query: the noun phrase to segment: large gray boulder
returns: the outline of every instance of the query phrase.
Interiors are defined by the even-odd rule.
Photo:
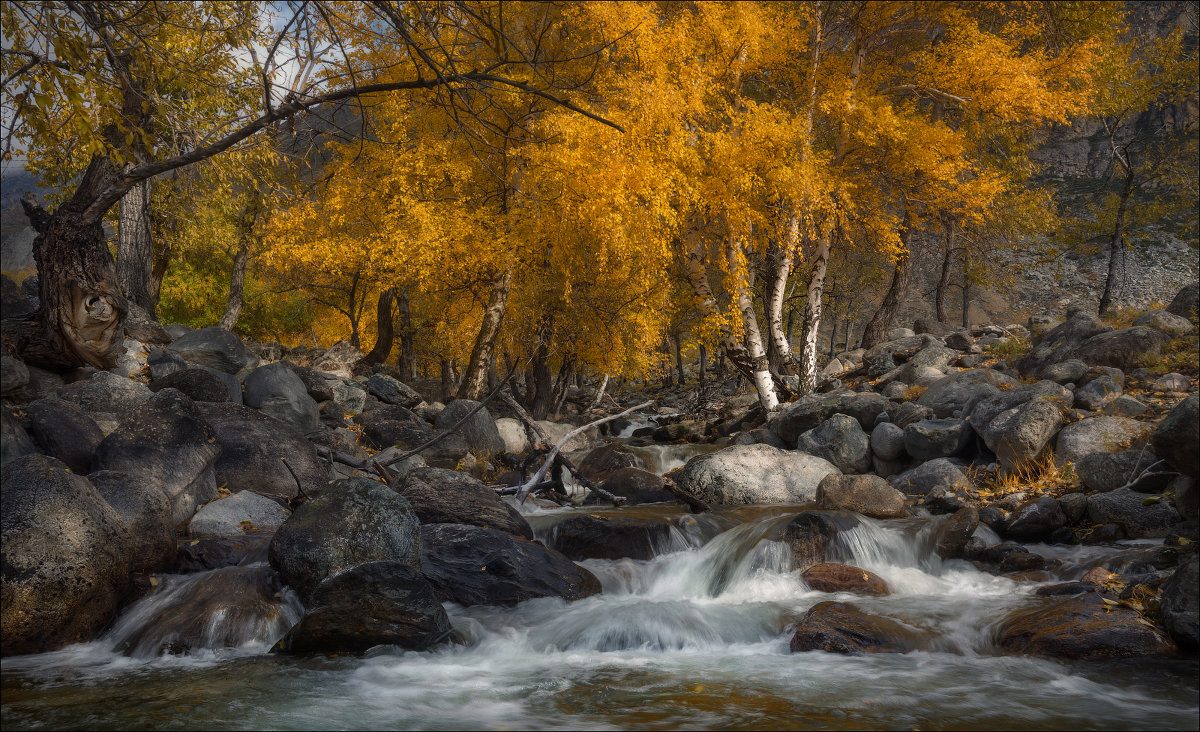
[[[1110,416],[1101,416],[1086,419],[1067,425],[1058,433],[1055,449],[1055,461],[1058,466],[1077,462],[1087,455],[1099,452],[1113,452],[1119,449],[1142,446],[1150,436],[1150,425],[1129,418]]]
[[[87,478],[104,499],[120,517],[128,528],[130,536],[129,555],[131,571],[147,573],[163,571],[174,563],[176,552],[175,523],[173,519],[171,503],[156,482],[130,473],[104,470],[91,473]]]
[[[366,383],[367,392],[385,403],[400,406],[411,410],[423,401],[420,394],[400,381],[384,374],[375,374],[370,377]]]
[[[1164,626],[1172,638],[1181,649],[1194,652],[1200,645],[1200,568],[1197,555],[1194,551],[1182,561],[1174,573],[1162,586],[1161,607]]]
[[[302,380],[284,362],[275,362],[258,368],[246,377],[244,384],[244,404],[295,427],[303,433],[313,432],[317,429],[319,418],[316,402],[309,394]]]
[[[1197,447],[1200,442],[1200,395],[1193,393],[1175,405],[1154,431],[1152,438],[1155,453],[1167,460],[1176,470],[1194,479],[1200,478],[1200,451]]]
[[[904,429],[891,422],[883,422],[876,426],[870,434],[870,446],[874,457],[887,461],[897,460],[904,454],[905,442],[905,436]]]
[[[505,417],[495,420],[497,430],[505,444],[505,452],[516,455],[522,455],[530,449],[530,443],[524,425],[519,420]]]
[[[408,501],[383,484],[364,478],[352,478],[335,482],[325,494],[301,505],[275,534],[268,550],[271,565],[276,568],[287,583],[309,604],[320,582],[335,572],[367,562],[391,560],[400,562],[421,570],[421,542],[417,517]]]
[[[1143,356],[1159,353],[1166,338],[1161,332],[1145,326],[1134,327],[1097,334],[1090,337],[1074,346],[1063,355],[1067,358],[1074,358],[1093,366],[1106,366],[1118,368],[1127,371],[1137,367]]]
[[[276,501],[249,490],[244,490],[211,502],[199,509],[188,524],[188,536],[200,537],[238,538],[252,532],[274,531],[286,521],[291,513]]]
[[[0,466],[6,465],[10,462],[26,455],[39,454],[38,447],[25,429],[20,420],[16,418],[8,408],[1,408],[0,413]]]
[[[60,460],[74,472],[84,474],[89,472],[93,456],[104,436],[94,420],[83,411],[71,403],[52,398],[42,398],[32,402],[24,408],[29,422],[29,431],[43,453]]]
[[[1198,304],[1200,304],[1200,284],[1194,282],[1183,287],[1176,295],[1165,310],[1169,313],[1195,321],[1198,317]]]
[[[885,479],[875,475],[843,475],[831,474],[822,479],[818,486],[815,499],[819,509],[854,511],[859,514],[880,518],[897,518],[907,515],[904,496]]]
[[[1006,536],[1023,541],[1035,541],[1044,539],[1053,531],[1067,524],[1067,517],[1058,500],[1049,496],[1040,496],[1023,503],[1014,510],[1005,530]]]
[[[1084,486],[1095,492],[1109,492],[1130,483],[1130,487],[1139,492],[1158,492],[1165,488],[1170,480],[1170,476],[1152,476],[1138,481],[1139,476],[1146,472],[1160,472],[1159,469],[1149,470],[1160,459],[1152,452],[1145,449],[1130,449],[1110,453],[1106,452],[1099,452],[1086,455],[1075,463],[1075,471]]]
[[[229,331],[216,326],[187,332],[167,347],[176,353],[189,363],[207,366],[233,375],[246,368],[252,368],[258,364],[259,359],[249,351],[239,338]]]
[[[99,413],[115,415],[121,417],[134,411],[154,394],[146,386],[135,380],[106,371],[96,371],[87,380],[75,382],[62,388],[60,398],[93,415]]]
[[[493,417],[487,409],[483,408],[471,416],[451,434],[461,436],[471,451],[482,454],[497,454],[503,452],[506,446],[497,429]],[[436,419],[434,427],[439,431],[450,428],[473,409],[479,406],[479,402],[463,399],[458,399],[448,404]]]
[[[528,539],[533,539],[532,529],[522,515],[479,480],[465,473],[444,469],[425,467],[415,469],[407,473],[397,491],[408,500],[422,524],[449,523],[475,525],[507,532]]]
[[[193,366],[174,371],[151,381],[149,387],[154,393],[166,388],[174,388],[187,395],[195,401],[242,403],[242,392],[240,383],[229,374],[208,367]],[[233,380],[233,390],[223,377]]]
[[[870,441],[857,420],[845,414],[835,414],[811,430],[804,432],[796,440],[796,450],[822,458],[832,463],[843,473],[867,473],[871,468],[871,456]]]
[[[327,471],[318,458],[315,446],[296,428],[251,408],[231,403],[200,403],[196,407],[214,432],[221,453],[215,464],[216,480],[234,493],[248,488],[263,493],[289,498],[297,495],[297,480],[310,498],[320,493],[328,483]]]
[[[1075,404],[1080,409],[1091,411],[1100,411],[1123,394],[1122,386],[1109,375],[1101,375],[1075,390],[1074,394]]]
[[[905,451],[916,460],[923,461],[955,456],[963,452],[969,445],[974,433],[967,421],[960,419],[919,420],[909,425],[904,429],[905,439]]]
[[[1029,353],[1014,364],[1021,373],[1029,376],[1040,377],[1046,367],[1073,358],[1069,353],[1075,346],[1103,329],[1094,316],[1084,311],[1076,310],[1071,313],[1067,320],[1046,334]]]
[[[880,394],[849,393],[826,395],[808,395],[786,405],[768,424],[769,429],[790,445],[795,445],[798,437],[805,432],[816,427],[837,413],[853,417],[865,431],[874,426],[876,416],[887,409],[887,400]]]
[[[2,571],[0,629],[0,656],[52,651],[70,644],[91,640],[110,620],[127,585],[130,566],[130,537],[127,525],[86,478],[72,473],[59,461],[39,455],[27,455],[7,464],[0,479],[0,548]]]
[[[1185,335],[1193,331],[1195,327],[1188,318],[1166,311],[1150,311],[1134,320],[1134,326],[1145,326],[1159,331],[1169,337]]]
[[[1088,370],[1088,365],[1081,361],[1074,359],[1070,359],[1056,363],[1051,364],[1042,369],[1041,378],[1060,384],[1079,383]]]
[[[918,405],[928,407],[936,418],[962,417],[969,414],[972,407],[977,403],[1004,390],[1020,388],[1019,382],[1004,374],[992,369],[970,369],[945,376],[928,387],[917,400]]]
[[[1064,423],[1066,411],[1073,405],[1073,395],[1069,390],[1049,380],[1044,380],[1035,384],[996,394],[977,403],[970,413],[970,423],[1006,470],[1018,470],[1041,458]]]
[[[834,465],[821,458],[799,452],[786,451],[763,444],[730,446],[716,452],[694,457],[682,468],[677,481],[679,485],[711,505],[802,503],[815,499],[817,486],[825,476],[842,472]]]
[[[967,487],[969,482],[959,463],[948,457],[925,462],[912,469],[891,477],[889,481],[892,486],[904,493],[914,495],[926,495],[935,490],[954,491]]]
[[[1120,488],[1109,492],[1096,494],[1088,497],[1087,514],[1090,521],[1099,524],[1116,524],[1122,527],[1129,538],[1165,538],[1183,518],[1166,500],[1157,500],[1127,488]]]
[[[118,429],[103,440],[98,447],[93,462],[94,469],[125,472],[154,482],[171,502],[173,522],[179,523],[191,517],[197,506],[217,497],[217,483],[214,467],[221,450],[217,437],[190,399],[174,389],[164,389],[122,420]]]

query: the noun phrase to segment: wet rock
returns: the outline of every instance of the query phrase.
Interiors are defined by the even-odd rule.
[[[232,538],[222,538],[208,537],[184,539],[177,542],[175,558],[171,571],[182,574],[194,573],[231,566],[243,566],[268,561],[268,545],[272,535],[258,534]]]
[[[304,434],[317,430],[319,419],[317,405],[298,376],[284,362],[276,362],[258,368],[245,378],[243,399],[246,405],[293,426]]]
[[[222,402],[234,401],[226,383],[217,374],[223,372],[197,367],[189,367],[152,380],[149,387],[154,393],[166,388],[174,388],[187,395],[195,401]]]
[[[878,394],[844,393],[827,395],[807,395],[784,406],[780,413],[768,423],[768,427],[789,445],[794,445],[801,434],[816,427],[836,414],[843,414],[854,418],[864,430],[873,429],[875,417],[887,408],[886,398]]]
[[[646,560],[653,558],[668,544],[670,532],[669,524],[661,520],[615,516],[599,516],[581,515],[568,518],[555,524],[547,544],[573,561],[588,559],[616,559],[627,558]]]
[[[858,526],[860,522],[856,514],[849,511],[818,510],[802,512],[792,519],[785,528],[783,540],[787,543],[792,551],[795,567],[801,569],[827,561],[827,550],[839,533],[850,530]]]
[[[978,402],[997,393],[1003,389],[1014,389],[1020,386],[1018,381],[994,369],[971,369],[946,376],[929,386],[917,400],[917,404],[930,408],[936,418],[953,418],[956,412],[960,414],[969,414],[972,407]]]
[[[1102,452],[1106,453],[1126,448],[1136,448],[1144,444],[1150,436],[1150,425],[1123,417],[1102,416],[1089,418],[1067,425],[1058,434],[1055,447],[1055,463],[1060,466],[1070,463],[1077,463],[1086,455]]]
[[[86,478],[70,473],[62,462],[39,455],[26,455],[7,464],[0,478],[0,531],[2,551],[2,614],[0,618],[0,655],[41,653],[91,639],[110,619],[128,583],[130,537],[127,525]]]
[[[833,510],[849,510],[860,514],[877,518],[895,518],[907,515],[903,494],[894,488],[884,479],[875,475],[842,475],[832,474],[825,477],[818,485],[815,499],[819,508]]]
[[[1090,381],[1085,385],[1074,391],[1075,405],[1079,408],[1091,411],[1098,411],[1104,408],[1122,395],[1122,386],[1109,376],[1104,375]]]
[[[1200,645],[1200,575],[1200,564],[1194,551],[1182,562],[1167,581],[1163,583],[1161,593],[1161,608],[1164,626],[1171,637],[1181,649],[1195,651]]]
[[[1155,453],[1164,458],[1180,472],[1194,479],[1200,478],[1200,450],[1196,449],[1200,441],[1200,394],[1193,393],[1175,405],[1154,431],[1152,438]]]
[[[840,472],[834,465],[823,459],[803,453],[786,451],[760,444],[731,446],[716,452],[691,458],[682,469],[677,480],[680,486],[711,505],[722,505],[756,503],[802,503],[814,499],[818,483],[826,476]]]
[[[1097,545],[1110,544],[1127,538],[1125,531],[1120,525],[1112,523],[1095,526],[1080,535],[1082,545]]]
[[[253,531],[274,531],[286,521],[291,513],[276,501],[249,490],[244,490],[227,497],[213,501],[199,509],[188,524],[188,535],[196,537],[237,537]]]
[[[1003,573],[1028,572],[1044,569],[1047,565],[1046,557],[1026,551],[1015,551],[1007,554],[999,561],[999,570]]]
[[[940,523],[934,531],[935,552],[943,558],[952,558],[964,556],[966,547],[979,525],[979,510],[973,505],[965,505]]]
[[[1132,482],[1131,489],[1141,492],[1158,492],[1164,490],[1170,477],[1156,476],[1135,480],[1160,459],[1155,454],[1145,449],[1136,450],[1124,450],[1111,453],[1099,452],[1085,456],[1075,464],[1075,471],[1084,485],[1092,491],[1105,492],[1114,490]],[[1158,469],[1149,472],[1160,472]]]
[[[872,596],[882,596],[890,593],[885,581],[873,573],[850,565],[834,563],[822,563],[811,566],[804,570],[801,576],[805,583],[813,590],[830,593],[841,592]]]
[[[675,500],[674,494],[665,489],[663,477],[637,467],[627,467],[615,471],[599,486],[610,493],[627,499],[625,505],[635,505],[651,503],[671,502]],[[601,505],[608,504],[610,500],[597,493],[591,492],[584,501],[584,505]]]
[[[113,471],[97,471],[87,476],[90,482],[126,525],[130,535],[129,556],[131,571],[148,573],[164,570],[174,562],[176,551],[175,526],[170,501],[156,483],[133,474]]]
[[[865,653],[903,653],[928,648],[931,640],[929,634],[889,618],[868,614],[849,604],[836,602],[822,602],[810,609],[797,625],[789,647],[793,653],[816,650],[847,655],[857,655]]]
[[[1025,502],[1014,510],[1004,532],[1006,536],[1024,541],[1035,541],[1043,538],[1067,523],[1066,516],[1057,500],[1049,496],[1043,496]]]
[[[93,456],[104,436],[94,420],[75,405],[58,399],[44,398],[29,403],[24,409],[29,422],[29,431],[43,453],[60,460],[74,472],[82,474],[89,472]]]
[[[171,502],[173,522],[179,523],[191,517],[196,507],[217,497],[216,460],[222,453],[215,434],[192,400],[174,389],[164,389],[122,419],[120,426],[98,445],[93,461],[95,470],[113,470],[128,473],[154,482]]]
[[[229,403],[199,403],[196,408],[215,433],[220,455],[215,464],[216,482],[235,492],[249,488],[261,493],[290,498],[297,494],[297,480],[310,498],[319,494],[329,481],[326,470],[319,460],[314,446],[294,427],[248,407]]]
[[[275,534],[269,546],[269,561],[306,602],[310,600],[320,582],[335,572],[366,562],[393,560],[405,563],[416,569],[421,569],[421,542],[418,520],[409,502],[383,484],[364,478],[353,478],[334,482],[327,493],[300,506]]]
[[[845,414],[835,414],[816,427],[801,434],[796,441],[796,450],[825,459],[833,464],[844,473],[867,473],[871,467],[871,456],[869,439],[857,420]]]
[[[187,332],[168,346],[169,350],[173,351],[189,363],[203,365],[231,374],[236,374],[243,369],[255,367],[259,361],[234,334],[217,326]]]
[[[1157,630],[1143,623],[1136,612],[1126,607],[1107,603],[1096,594],[1085,594],[1078,597],[1054,600],[1037,608],[1019,611],[1008,618],[999,630],[999,646],[1005,653],[1063,658],[1099,658],[1155,656],[1171,652],[1171,645]]]
[[[1137,318],[1134,322],[1134,326],[1145,326],[1158,331],[1169,337],[1184,335],[1191,333],[1194,329],[1192,322],[1187,318],[1173,313],[1169,311],[1151,311]]]
[[[291,629],[280,644],[280,650],[291,653],[343,652],[360,653],[379,645],[390,645],[413,651],[427,650],[449,639],[454,631],[431,585],[418,570],[402,562],[390,561],[366,562],[337,572],[323,580],[314,593],[311,604],[297,625]]]
[[[950,457],[962,453],[970,443],[973,432],[966,420],[958,419],[938,419],[934,420],[923,420],[910,424],[904,429],[905,439],[905,451],[915,459],[921,461]]]
[[[404,478],[398,492],[407,499],[422,524],[449,523],[474,525],[506,532],[529,539],[533,538],[532,529],[518,511],[500,498],[493,490],[468,474],[444,469],[426,467],[412,470]]]
[[[516,419],[506,417],[495,420],[497,429],[505,445],[505,452],[516,455],[520,455],[529,451],[531,446],[523,423]]]
[[[887,461],[896,460],[904,454],[904,429],[890,422],[885,422],[875,427],[872,431],[870,437],[870,446],[874,457]]]
[[[146,386],[135,380],[106,371],[96,371],[90,378],[67,385],[62,390],[59,398],[76,406],[89,414],[104,413],[122,416],[133,412],[154,394]]]
[[[422,562],[423,572],[441,599],[465,605],[498,605],[509,606],[538,597],[560,597],[570,601],[600,593],[600,582],[587,570],[574,564],[561,553],[503,532],[480,527],[456,524],[427,524],[421,527]]]
[[[411,410],[423,401],[421,395],[414,390],[398,380],[383,374],[374,374],[366,382],[367,391],[384,403],[400,406]]]
[[[630,449],[620,444],[610,444],[593,449],[579,464],[579,471],[590,480],[598,484],[609,478],[615,471],[628,467],[640,468],[644,469],[646,466],[640,457]]]
[[[1092,523],[1120,525],[1129,538],[1164,538],[1170,533],[1171,529],[1183,519],[1170,503],[1125,488],[1088,497],[1088,518]]]
[[[497,454],[505,450],[505,444],[498,433],[492,414],[484,407],[467,419],[468,420],[451,434],[461,436],[469,450],[488,455]],[[480,403],[462,398],[448,404],[435,420],[435,427],[439,432],[448,429]]]

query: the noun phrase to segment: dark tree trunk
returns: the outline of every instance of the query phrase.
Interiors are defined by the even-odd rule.
[[[239,317],[244,304],[244,279],[249,247],[248,239],[243,238],[233,261],[227,307],[219,323],[219,327],[228,331],[232,331]]]
[[[685,382],[685,373],[681,350],[681,338],[677,335],[674,341],[674,350],[679,382],[680,386],[683,386]]]
[[[444,358],[440,360],[440,375],[442,399],[443,402],[448,402],[456,397],[456,387],[457,381],[454,374],[453,366],[450,360]]]
[[[392,305],[395,294],[395,288],[388,288],[379,295],[377,307],[377,340],[372,350],[365,355],[360,363],[370,365],[385,363],[391,351],[394,340],[394,333]]]
[[[162,284],[170,262],[171,252],[171,246],[164,243],[154,255],[153,267],[151,274],[151,297],[155,310],[150,311],[154,313],[160,300]]]
[[[543,315],[541,322],[537,346],[532,358],[530,368],[526,375],[526,407],[536,420],[548,419],[553,403],[553,379],[549,361],[554,329],[554,319],[552,315]]]
[[[1110,241],[1110,256],[1104,289],[1099,304],[1099,315],[1104,316],[1111,312],[1116,285],[1121,278],[1122,263],[1124,250],[1123,234],[1125,217],[1134,182],[1134,172],[1131,167],[1126,173],[1114,226]]]
[[[121,200],[119,206],[117,237],[117,279],[127,299],[150,313],[154,314],[154,300],[152,289],[151,182],[144,180],[131,187]]]
[[[411,310],[407,287],[399,291],[395,299],[396,313],[400,327],[401,349],[399,356],[398,365],[402,377],[410,380],[416,378],[415,340],[416,330],[412,325]]]
[[[553,414],[557,417],[561,416],[561,411],[567,395],[569,391],[569,387],[574,375],[574,358],[569,358],[565,360],[556,379],[552,393]]]
[[[702,390],[706,382],[707,361],[707,355],[706,348],[703,342],[698,344],[698,364],[699,366],[698,371],[699,385]]]
[[[512,266],[495,279],[479,332],[476,338],[460,391],[462,398],[478,400],[484,395],[486,383],[486,366],[492,359],[496,339],[499,333],[512,280]]]
[[[952,265],[952,255],[954,250],[953,241],[954,237],[952,224],[947,223],[945,230],[945,246],[941,266],[940,276],[935,289],[935,303],[936,319],[942,323],[949,323],[945,305],[949,286]]]
[[[895,266],[890,286],[881,304],[868,323],[863,332],[861,346],[865,348],[869,348],[885,340],[895,318],[901,302],[906,294],[910,275],[910,256],[905,252]]]

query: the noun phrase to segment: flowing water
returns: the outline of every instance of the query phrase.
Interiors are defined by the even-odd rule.
[[[672,505],[623,508],[622,514],[673,521],[671,537],[652,560],[583,561],[603,583],[603,594],[572,603],[542,598],[510,608],[446,606],[464,643],[424,654],[379,648],[363,656],[285,657],[267,652],[301,612],[299,604],[262,564],[163,579],[155,592],[130,608],[102,639],[52,653],[4,659],[2,676],[4,728],[456,729],[631,728],[793,729],[920,728],[1197,729],[1198,686],[1196,660],[1069,662],[997,655],[994,638],[997,626],[1011,610],[1037,603],[1033,585],[987,574],[962,561],[943,561],[930,551],[932,521],[926,518],[864,523],[840,535],[831,550],[836,559],[871,570],[887,580],[893,594],[874,598],[814,592],[803,583],[780,536],[798,507],[741,507],[691,517]],[[938,640],[930,651],[856,656],[789,652],[789,627],[816,603],[834,598],[935,633]],[[1062,580],[1076,578],[1090,567],[1136,555],[1140,547],[1127,545],[1063,550]],[[539,536],[548,536],[557,521],[582,509],[536,510],[528,516]],[[601,515],[619,510],[599,507],[586,513]]]

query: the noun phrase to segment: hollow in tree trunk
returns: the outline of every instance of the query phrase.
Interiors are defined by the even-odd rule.
[[[152,271],[151,184],[148,179],[133,185],[120,201],[117,234],[117,279],[127,299],[153,316],[155,300],[152,290]]]
[[[364,365],[383,364],[390,354],[394,340],[394,331],[392,309],[392,305],[395,294],[395,288],[389,288],[380,293],[377,305],[377,340],[371,351],[366,354],[360,362]]]

